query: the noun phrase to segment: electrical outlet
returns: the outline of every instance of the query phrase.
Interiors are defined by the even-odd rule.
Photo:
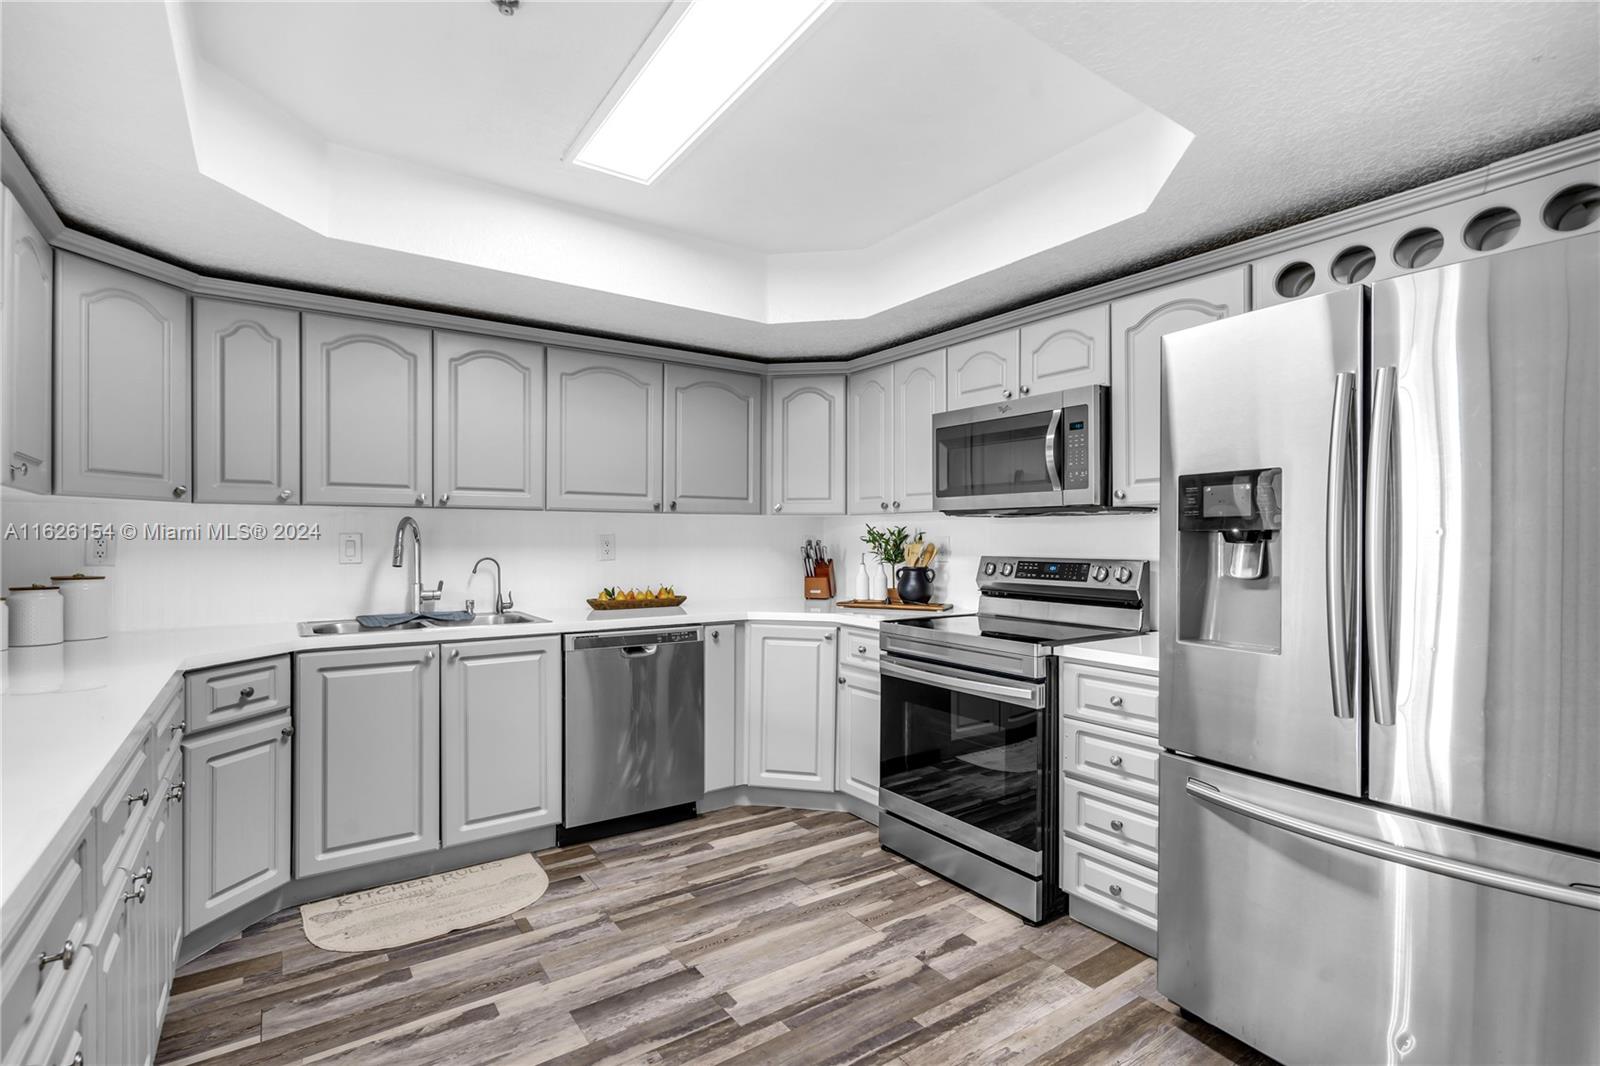
[[[92,535],[85,542],[84,564],[91,566],[114,566],[116,559],[117,535],[112,531],[108,531],[96,536]]]
[[[338,563],[343,564],[358,564],[362,563],[363,545],[362,533],[340,533],[338,537]]]
[[[597,556],[600,561],[615,561],[617,552],[615,533],[602,533],[597,536]]]

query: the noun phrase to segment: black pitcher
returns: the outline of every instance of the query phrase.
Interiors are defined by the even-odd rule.
[[[921,604],[929,602],[932,596],[932,584],[936,575],[934,569],[927,567],[916,567],[902,566],[897,569],[897,590],[903,602]]]

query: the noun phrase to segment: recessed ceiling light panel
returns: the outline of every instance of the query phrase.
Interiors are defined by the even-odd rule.
[[[679,14],[627,82],[571,159],[577,164],[645,184],[653,182],[830,7],[831,0],[691,0]]]

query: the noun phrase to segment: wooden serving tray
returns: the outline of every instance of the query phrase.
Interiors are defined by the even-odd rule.
[[[651,599],[619,600],[603,600],[591,598],[586,601],[593,610],[624,610],[671,607],[679,606],[686,601],[686,595]]]
[[[836,602],[835,606],[841,608],[884,611],[940,612],[952,609],[953,605],[946,603],[932,603],[922,604],[869,600],[844,600]]]

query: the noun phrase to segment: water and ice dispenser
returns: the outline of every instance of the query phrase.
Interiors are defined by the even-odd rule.
[[[1281,649],[1282,592],[1280,570],[1282,555],[1281,467],[1183,475],[1178,478],[1179,584],[1179,640],[1276,653]]]

